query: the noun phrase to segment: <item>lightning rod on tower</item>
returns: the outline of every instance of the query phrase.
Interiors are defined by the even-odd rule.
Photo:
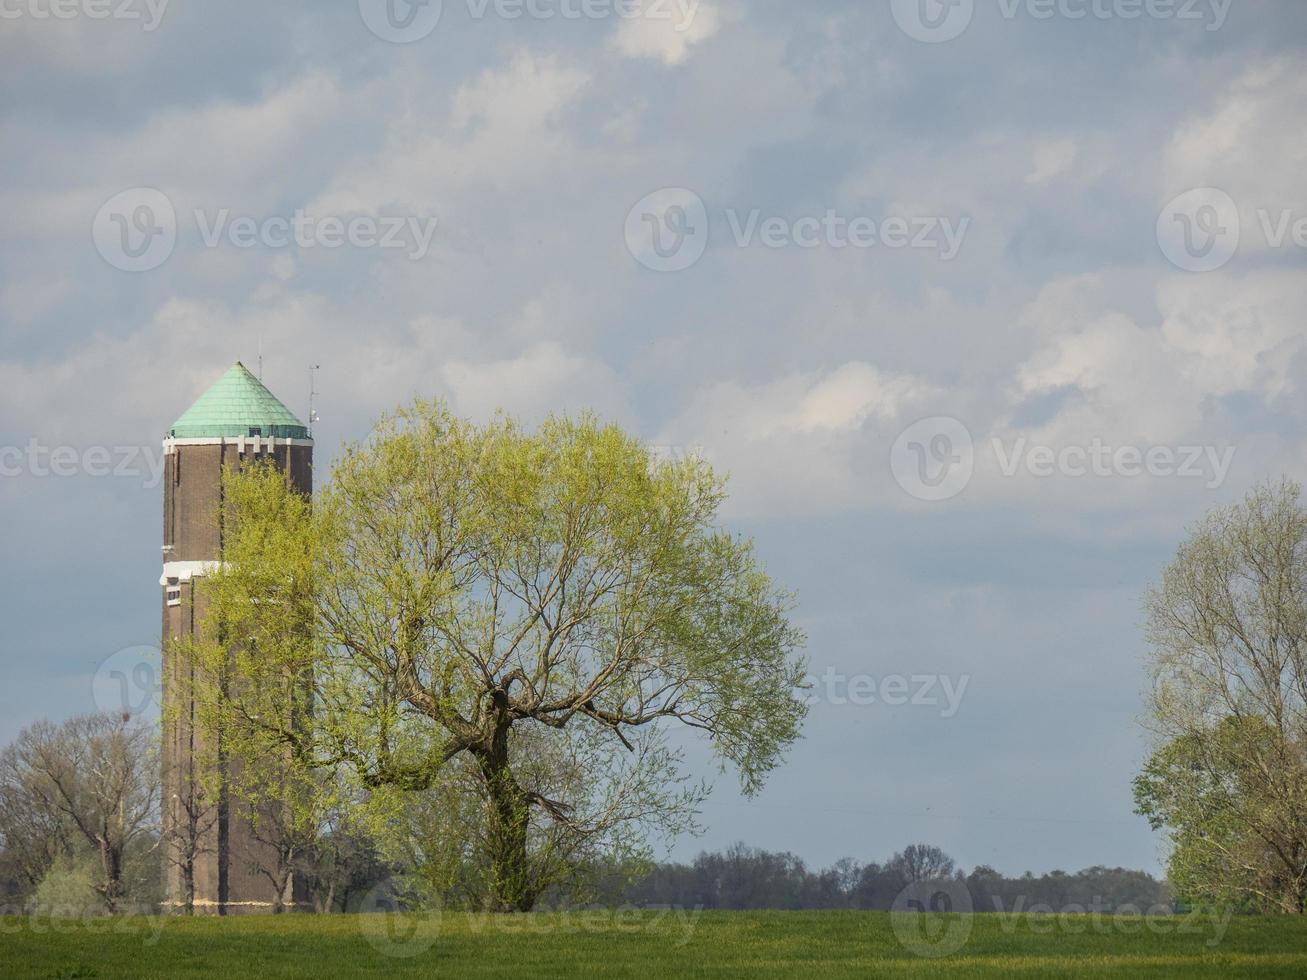
[[[315,399],[317,394],[316,387],[316,373],[320,368],[319,364],[310,365],[310,382],[309,405],[307,424],[310,430],[310,437],[312,434],[312,426],[320,419],[315,411]]]

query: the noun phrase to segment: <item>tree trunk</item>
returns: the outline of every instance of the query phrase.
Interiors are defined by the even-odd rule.
[[[294,850],[290,850],[283,854],[274,878],[274,888],[275,896],[273,904],[273,914],[282,914],[285,910],[287,894],[291,887],[291,880],[293,873]]]
[[[194,912],[195,884],[195,863],[193,858],[189,857],[184,862],[182,868],[182,874],[184,898],[184,911],[187,916],[193,916]]]
[[[101,838],[100,846],[104,883],[101,889],[110,914],[117,914],[122,891],[121,872],[122,855],[120,850],[115,847],[106,839]]]
[[[530,801],[510,769],[508,755],[508,719],[501,716],[488,745],[472,751],[486,783],[488,797],[487,834],[491,863],[490,908],[499,912],[530,911],[537,899],[529,871],[527,844]]]
[[[322,899],[320,911],[328,914],[335,912],[335,899],[336,883],[334,879],[329,883],[325,899]]]

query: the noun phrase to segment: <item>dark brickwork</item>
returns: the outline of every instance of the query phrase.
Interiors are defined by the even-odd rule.
[[[184,906],[183,840],[196,839],[193,879],[195,911],[200,914],[238,914],[270,911],[275,898],[273,882],[254,867],[257,863],[272,867],[271,846],[255,837],[247,805],[222,794],[207,802],[195,791],[203,776],[196,768],[204,764],[194,707],[188,695],[191,666],[173,649],[178,638],[199,636],[205,619],[203,578],[181,575],[162,585],[162,615],[164,724],[162,753],[165,885],[168,902],[175,907]],[[298,490],[308,495],[312,489],[312,445],[288,445],[280,439],[270,452],[264,439],[257,453],[252,440],[228,440],[199,445],[175,444],[166,455],[163,530],[165,572],[169,563],[214,562],[221,555],[223,524],[221,489],[223,468],[272,457]],[[305,904],[308,899],[300,876],[295,876],[285,905]]]

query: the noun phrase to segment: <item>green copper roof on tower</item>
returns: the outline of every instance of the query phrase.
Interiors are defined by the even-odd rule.
[[[309,438],[308,428],[252,374],[239,361],[200,397],[173,425],[169,434],[171,438],[233,438],[253,436],[304,439]]]

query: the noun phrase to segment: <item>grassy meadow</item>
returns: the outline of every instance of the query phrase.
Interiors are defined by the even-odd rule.
[[[0,920],[0,978],[155,978],[220,977],[247,980],[299,977],[560,977],[577,975],[631,978],[801,976],[838,977],[1096,977],[1307,977],[1307,918],[1117,918],[1086,915],[948,916],[853,912],[709,912],[650,910],[556,913],[503,917],[451,913],[408,916],[389,914],[228,918],[149,917],[90,921],[11,917]]]

